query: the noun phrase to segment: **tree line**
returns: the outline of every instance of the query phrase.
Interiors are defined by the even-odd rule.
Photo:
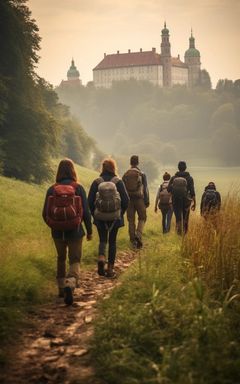
[[[50,84],[36,74],[35,69],[39,59],[40,41],[39,31],[35,21],[31,17],[31,13],[26,4],[26,0],[5,0],[0,2],[0,43],[1,49],[0,72],[0,172],[6,176],[18,178],[27,181],[39,183],[49,178],[51,174],[51,157],[64,155],[70,157],[77,163],[88,166],[94,162],[101,154],[94,141],[84,130],[78,121],[72,117],[68,107],[60,103],[57,95]]]
[[[79,118],[88,132],[95,137],[105,151],[111,151],[121,159],[123,155],[129,155],[136,152],[152,161],[166,165],[175,164],[177,160],[182,158],[196,165],[221,165],[231,166],[240,165],[240,153],[238,149],[240,144],[240,80],[233,81],[229,80],[219,80],[216,89],[211,89],[211,80],[207,81],[196,87],[191,89],[184,86],[176,86],[170,89],[162,88],[153,85],[149,82],[132,80],[126,81],[114,82],[111,89],[95,88],[93,83],[88,83],[87,87],[81,86],[73,90],[60,87],[56,89],[61,101],[69,105],[75,116]]]

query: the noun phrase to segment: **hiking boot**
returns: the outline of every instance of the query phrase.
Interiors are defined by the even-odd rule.
[[[115,279],[117,277],[116,272],[112,270],[113,271],[106,271],[105,276],[106,277],[111,279]]]
[[[105,268],[104,270],[105,265],[105,261],[101,260],[99,260],[97,266],[98,264],[98,269],[97,271],[99,276],[105,276]]]
[[[73,292],[71,288],[72,287],[66,286],[64,289],[64,301],[66,305],[72,305],[73,303]]]
[[[113,269],[114,265],[110,263],[108,263],[108,268],[105,274],[106,277],[109,278],[113,279],[116,278],[116,274],[114,270]]]
[[[136,240],[136,245],[137,249],[141,249],[143,246],[142,240],[138,237],[136,235],[135,242]]]

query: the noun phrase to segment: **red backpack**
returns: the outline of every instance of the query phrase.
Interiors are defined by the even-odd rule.
[[[49,227],[55,230],[59,230],[63,231],[76,229],[80,224],[82,220],[83,214],[83,209],[81,196],[76,195],[76,189],[78,184],[74,182],[70,184],[65,185],[56,183],[53,187],[53,195],[48,197],[47,204],[46,221]]]

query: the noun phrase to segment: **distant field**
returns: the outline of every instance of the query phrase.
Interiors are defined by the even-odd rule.
[[[197,198],[199,200],[203,191],[205,186],[211,181],[215,182],[216,186],[219,191],[224,197],[227,193],[234,188],[239,190],[240,186],[240,167],[190,167],[186,170],[188,170],[194,179]],[[176,168],[165,167],[166,169],[161,168],[160,175],[167,171],[172,175],[176,172]],[[152,190],[155,192],[159,182],[155,182]]]

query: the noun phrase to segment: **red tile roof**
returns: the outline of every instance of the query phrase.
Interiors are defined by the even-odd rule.
[[[105,55],[104,59],[92,70],[110,69],[115,68],[126,67],[137,66],[158,65],[162,65],[161,55],[157,53],[155,49],[152,49],[152,51],[145,51],[135,52],[121,53]],[[188,67],[178,58],[172,58],[172,65],[182,67]]]
[[[188,66],[184,63],[181,61],[179,57],[172,57],[172,66],[183,67],[187,68]]]

